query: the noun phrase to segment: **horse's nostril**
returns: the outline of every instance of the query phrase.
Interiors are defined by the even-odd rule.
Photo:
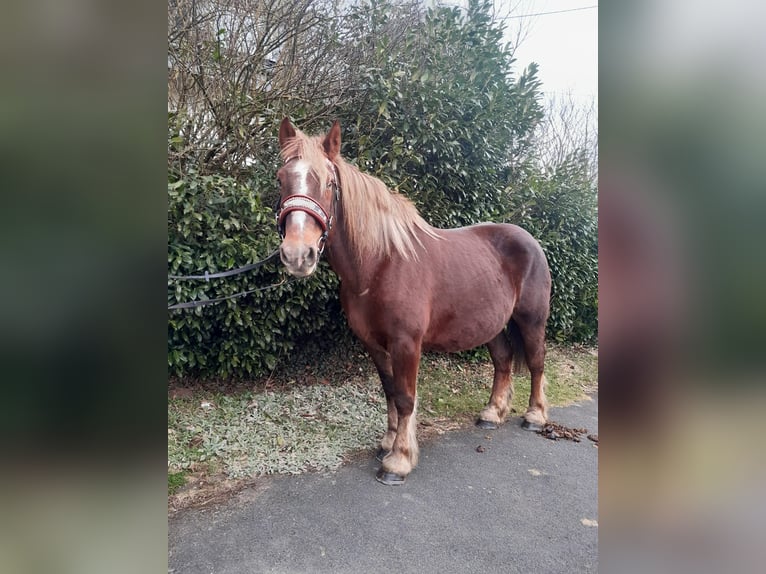
[[[288,245],[286,246],[282,245],[279,250],[282,263],[288,266],[296,266],[300,264],[302,258],[301,253],[301,249],[299,249],[294,246]]]
[[[313,246],[310,246],[306,255],[306,262],[311,265],[312,265],[316,262],[317,256],[317,248]]]

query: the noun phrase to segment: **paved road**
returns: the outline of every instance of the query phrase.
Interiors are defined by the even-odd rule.
[[[385,487],[374,480],[377,464],[372,457],[349,464],[334,472],[268,479],[217,507],[179,512],[169,521],[169,571],[176,574],[343,573],[523,573],[528,574],[598,572],[598,527],[583,525],[582,519],[597,520],[597,483],[598,449],[585,437],[581,443],[548,440],[520,428],[518,417],[494,432],[471,429],[449,433],[421,445],[421,463],[402,486]],[[567,426],[587,428],[590,433],[598,433],[597,397],[574,406],[551,409],[550,419]]]

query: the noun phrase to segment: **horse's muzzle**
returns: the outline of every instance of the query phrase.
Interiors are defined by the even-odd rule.
[[[317,247],[313,245],[297,244],[292,244],[283,242],[279,249],[280,258],[286,269],[290,274],[296,277],[306,277],[312,274],[316,270],[319,254]]]

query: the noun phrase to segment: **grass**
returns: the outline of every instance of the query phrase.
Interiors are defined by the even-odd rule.
[[[295,474],[338,467],[360,450],[373,450],[385,427],[386,404],[377,375],[369,359],[357,348],[350,348],[343,354],[324,358],[321,366],[293,363],[264,381],[230,384],[214,381],[172,382],[168,404],[168,491],[170,496],[183,492],[185,484],[209,483],[214,476],[235,481],[273,474]],[[476,353],[467,355],[426,355],[422,358],[418,384],[421,431],[448,422],[452,426],[470,423],[486,403],[491,388],[492,366],[488,356]],[[585,348],[550,346],[546,362],[547,394],[551,406],[565,405],[583,398],[587,391],[596,390],[597,358],[595,352]],[[512,404],[518,414],[524,412],[529,395],[529,374],[514,377],[515,393]]]
[[[453,356],[436,355],[424,357],[421,367],[418,388],[421,413],[435,417],[462,418],[474,418],[486,404],[491,388],[493,369],[489,359],[480,363],[462,360]],[[549,383],[545,392],[551,405],[558,406],[569,404],[583,397],[590,381],[595,384],[598,358],[586,352],[579,353],[571,351],[565,356],[565,349],[557,349],[550,353],[545,375]],[[516,413],[523,413],[528,405],[531,381],[528,374],[514,375],[514,390],[512,406]]]
[[[233,395],[219,393],[169,402],[169,471],[191,470],[197,471],[206,466],[223,472],[230,478],[240,479],[269,474],[296,474],[314,469],[334,468],[343,463],[348,452],[372,444],[384,418],[385,401],[370,379],[350,381],[340,386],[295,384],[285,389],[241,392]]]
[[[186,472],[183,471],[179,472],[168,472],[168,494],[171,495],[176,493],[180,488],[186,484]]]

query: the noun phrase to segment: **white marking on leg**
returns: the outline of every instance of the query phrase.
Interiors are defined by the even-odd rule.
[[[393,446],[396,436],[396,432],[392,431],[386,431],[382,440],[380,444],[381,449],[385,450],[390,452],[392,450]]]
[[[394,473],[400,476],[407,476],[417,464],[419,459],[419,447],[417,442],[416,431],[417,396],[416,398],[412,413],[406,419],[405,424],[406,428],[401,428],[401,423],[398,431],[397,438],[401,436],[406,442],[405,446],[410,456],[405,456],[402,449],[398,450],[393,448],[391,454],[383,460],[382,467],[385,471]]]
[[[413,410],[408,421],[408,430],[407,428],[410,456],[410,461],[413,469],[417,465],[419,458],[419,448],[416,431],[417,431],[417,415],[418,399],[416,394]]]

